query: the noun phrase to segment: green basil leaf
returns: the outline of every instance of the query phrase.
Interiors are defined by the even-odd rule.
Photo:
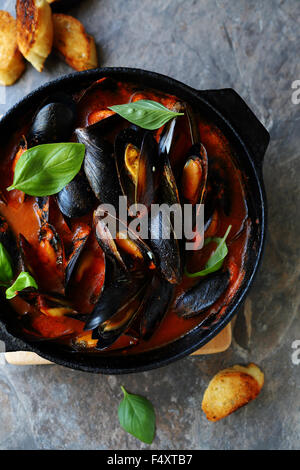
[[[193,278],[201,276],[205,276],[218,270],[222,267],[224,260],[228,253],[228,249],[226,243],[226,239],[230,231],[232,226],[230,225],[227,230],[223,238],[215,237],[210,237],[205,241],[205,245],[210,244],[208,243],[214,242],[218,245],[215,251],[211,255],[206,264],[203,270],[195,273],[189,273],[185,268],[185,275],[190,278]]]
[[[154,408],[150,401],[141,396],[128,393],[121,385],[121,388],[124,394],[124,397],[119,406],[118,415],[121,427],[126,431],[143,442],[150,444],[153,442],[155,431],[155,423],[156,421]]]
[[[13,271],[12,264],[10,256],[5,248],[1,242],[0,244],[0,285],[7,286],[12,281],[13,277]]]
[[[180,113],[171,111],[167,108],[161,104],[155,101],[149,100],[140,100],[138,101],[121,105],[115,105],[108,108],[112,110],[130,122],[148,130],[154,130],[159,128],[175,117],[185,113]]]
[[[80,169],[84,158],[85,150],[84,144],[70,142],[68,143],[60,143],[39,145],[31,148],[24,152],[19,159],[16,165],[13,184],[6,190],[18,189],[31,196],[48,196],[57,193],[62,189],[73,179]]]
[[[33,287],[37,289],[38,287],[36,282],[34,278],[27,272],[21,272],[11,287],[9,287],[6,291],[6,297],[7,299],[11,299],[16,296],[18,292],[28,287]]]

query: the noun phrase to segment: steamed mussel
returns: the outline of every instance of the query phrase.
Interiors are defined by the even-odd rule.
[[[59,93],[52,96],[46,104],[39,109],[34,118],[26,137],[28,148],[38,145],[49,143],[64,142],[70,139],[76,117],[76,106],[71,97],[63,93]]]
[[[84,144],[86,148],[86,152],[84,162],[84,172],[92,190],[97,199],[102,203],[112,204],[113,206],[117,207],[120,192],[119,183],[116,171],[114,158],[113,157],[113,145],[104,138],[105,126],[101,125],[97,123],[86,128],[81,128],[76,130],[77,138],[79,142]],[[105,121],[109,120],[111,123],[111,121],[108,117]]]
[[[207,131],[207,122],[188,104],[182,103],[175,97],[138,89],[130,84],[123,84],[114,80],[102,79],[73,97],[63,93],[50,96],[37,111],[10,161],[12,175],[21,154],[36,145],[74,141],[85,145],[85,153],[81,168],[73,178],[54,195],[33,197],[17,194],[20,203],[11,210],[10,200],[0,205],[0,240],[12,259],[15,278],[20,270],[30,273],[37,281],[38,288],[27,288],[17,293],[21,303],[23,331],[33,340],[54,340],[80,351],[110,351],[137,347],[141,351],[151,349],[181,336],[210,317],[211,312],[221,315],[229,303],[233,292],[242,276],[243,251],[247,241],[247,210],[243,190],[230,154],[226,157],[224,147],[220,153],[215,145],[219,132],[212,127]],[[184,110],[184,116],[178,115],[154,130],[130,122],[113,111],[113,104],[119,101],[132,103],[140,100],[153,100],[171,110]],[[186,248],[185,218],[178,222],[177,211],[166,211],[153,205],[179,208],[184,213],[185,204],[191,206],[193,235],[197,243],[193,252]],[[201,203],[205,203],[205,224],[203,234],[195,223]],[[223,236],[229,224],[236,224],[225,243],[227,252],[220,262],[217,251],[225,251]],[[126,196],[125,211],[119,201]],[[6,188],[0,188],[4,197]]]
[[[96,203],[96,199],[88,182],[84,174],[78,173],[72,181],[63,188],[57,195],[57,202],[60,209],[63,215],[69,218],[79,217],[83,216],[87,214],[92,210]]]
[[[136,127],[129,127],[120,132],[117,136],[115,142],[115,152],[116,164],[120,183],[123,195],[127,195],[129,207],[135,204],[143,204],[148,209],[155,200],[155,196],[158,185],[158,175],[160,167],[157,144],[152,134]]]

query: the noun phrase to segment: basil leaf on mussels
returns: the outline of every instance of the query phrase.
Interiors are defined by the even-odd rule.
[[[5,286],[9,285],[13,278],[13,273],[12,264],[10,256],[2,243],[0,243],[0,285]]]
[[[167,108],[161,104],[155,101],[149,100],[140,100],[138,101],[121,105],[115,105],[108,108],[110,109],[118,114],[125,119],[134,124],[139,126],[144,129],[150,130],[154,130],[160,128],[169,121],[174,118],[180,115],[183,115],[184,113],[175,112],[171,111]]]
[[[59,143],[38,145],[29,149],[22,154],[16,165],[13,184],[6,190],[18,189],[31,196],[49,196],[57,193],[67,185],[76,175],[80,169],[84,158],[85,150],[84,144],[70,142],[68,143]]]
[[[212,242],[217,243],[217,247],[215,251],[211,255],[206,264],[203,270],[195,273],[189,273],[185,268],[185,275],[190,278],[200,277],[201,276],[205,276],[218,270],[222,267],[224,260],[228,253],[228,249],[226,243],[226,239],[230,231],[232,226],[230,224],[223,238],[215,237],[210,237],[205,240],[205,246]]]
[[[118,415],[121,427],[126,431],[143,442],[150,444],[153,442],[155,431],[155,423],[156,421],[154,408],[150,401],[141,396],[128,393],[122,385],[121,387],[124,397],[119,406]]]
[[[34,278],[27,272],[21,272],[11,287],[9,287],[6,291],[6,297],[7,299],[11,299],[16,296],[18,292],[23,290],[28,287],[32,287],[36,289],[38,288],[37,284]]]

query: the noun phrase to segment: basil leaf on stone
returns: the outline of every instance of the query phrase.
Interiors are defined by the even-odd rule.
[[[49,196],[57,193],[67,185],[76,175],[80,169],[84,158],[85,150],[84,144],[70,142],[68,143],[59,143],[38,145],[29,149],[22,154],[16,165],[13,184],[6,190],[18,189],[31,196]]]
[[[230,231],[232,226],[230,225],[227,230],[223,238],[215,237],[206,238],[205,245],[207,245],[212,242],[217,243],[217,247],[215,251],[211,255],[206,264],[203,270],[195,273],[189,273],[185,268],[185,275],[190,278],[200,277],[201,276],[205,276],[209,274],[219,270],[222,266],[225,259],[228,253],[228,249],[226,243],[226,239]]]
[[[141,396],[128,393],[122,385],[121,388],[124,394],[124,397],[119,406],[118,415],[121,427],[126,431],[144,443],[151,444],[153,441],[155,433],[155,423],[156,421],[154,408],[150,401]]]
[[[37,284],[34,278],[27,272],[21,272],[11,287],[9,287],[6,291],[6,297],[7,299],[11,299],[16,296],[18,292],[28,287],[33,287],[36,289],[38,288]]]
[[[12,264],[10,256],[5,248],[1,242],[0,244],[0,285],[5,286],[9,285],[13,278],[13,271]]]
[[[149,100],[140,100],[138,101],[121,105],[115,105],[108,108],[113,111],[130,122],[141,127],[141,128],[149,130],[154,130],[159,128],[175,117],[185,113],[180,113],[171,111],[167,108],[161,104],[155,101]]]

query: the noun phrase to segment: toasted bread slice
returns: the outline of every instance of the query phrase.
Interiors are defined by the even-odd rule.
[[[19,49],[27,60],[40,72],[43,70],[45,60],[51,52],[53,41],[53,33],[52,12],[47,0],[17,0],[16,8],[17,16],[17,38]]]
[[[96,48],[93,37],[87,34],[82,24],[78,20],[71,16],[63,14],[53,14],[54,36],[54,46],[63,57],[67,64],[76,70],[80,71],[89,69],[96,68],[98,64]]]
[[[213,421],[217,421],[227,416],[257,397],[264,383],[264,375],[261,371],[255,364],[252,363],[245,367],[237,365],[223,370],[216,374],[210,382],[204,394],[202,404],[202,408],[208,420]]]
[[[23,74],[25,67],[25,62],[18,48],[16,36],[16,21],[8,12],[0,10],[0,85],[11,85]]]

